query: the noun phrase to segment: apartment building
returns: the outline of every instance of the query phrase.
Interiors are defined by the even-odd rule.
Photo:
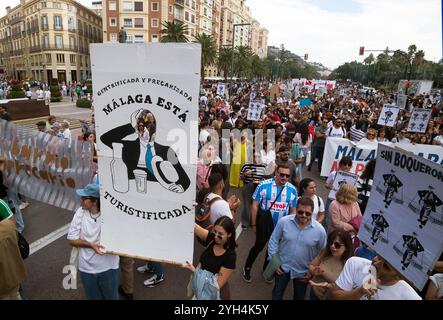
[[[269,32],[266,28],[262,27],[259,28],[258,47],[256,54],[262,59],[263,59],[267,56],[268,48],[268,38]]]
[[[74,0],[21,0],[19,5],[13,8],[7,7],[7,14],[0,18],[0,52],[6,72],[7,77],[19,79],[32,79],[49,83],[52,79],[68,82],[83,80],[89,78],[91,74],[89,50],[89,43],[102,43],[102,19],[96,14]]]

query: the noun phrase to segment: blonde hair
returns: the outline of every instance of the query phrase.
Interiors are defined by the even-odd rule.
[[[339,189],[336,194],[336,199],[339,203],[344,204],[350,204],[357,201],[357,197],[358,193],[357,194],[357,189],[355,186],[348,184],[343,184]]]

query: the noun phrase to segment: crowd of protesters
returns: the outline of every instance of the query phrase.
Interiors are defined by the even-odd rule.
[[[189,261],[182,267],[191,270],[190,295],[198,299],[230,299],[229,281],[235,269],[240,269],[245,282],[250,283],[258,279],[252,275],[252,266],[260,252],[268,245],[262,270],[265,280],[275,284],[269,298],[282,300],[288,283],[292,280],[295,299],[437,299],[443,297],[443,261],[436,262],[435,275],[430,277],[429,287],[419,293],[385,260],[356,238],[371,189],[375,160],[368,164],[356,187],[345,184],[341,186],[334,199],[323,199],[318,195],[316,181],[303,177],[303,172],[321,168],[327,137],[338,137],[366,143],[384,142],[443,145],[443,105],[439,94],[410,96],[405,109],[401,110],[394,127],[384,127],[376,124],[384,103],[396,103],[396,95],[383,92],[363,91],[360,86],[347,83],[341,84],[319,96],[314,88],[300,86],[297,91],[286,90],[284,85],[259,81],[255,82],[236,82],[222,95],[217,95],[217,82],[206,82],[202,84],[199,107],[199,159],[197,165],[197,209],[210,214],[209,226],[195,225],[195,234],[206,247],[196,268]],[[78,267],[87,299],[118,299],[120,294],[127,299],[133,299],[133,260],[105,253],[99,243],[101,223],[99,187],[97,180],[77,192],[82,202],[74,216],[68,234],[69,244],[79,249]],[[255,233],[255,241],[248,253],[245,265],[239,268],[237,262],[235,221]],[[430,108],[432,118],[425,133],[419,134],[406,132],[412,107]],[[161,263],[149,263],[136,269],[141,273],[152,273],[145,283],[149,288],[160,284],[165,280]],[[265,106],[258,121],[247,120],[249,99],[263,99]],[[41,130],[59,136],[54,119],[48,119],[48,123],[36,124]],[[20,275],[5,297],[17,298],[16,291],[24,276]],[[339,170],[349,171],[352,166],[352,159],[345,157],[340,160]],[[85,139],[95,141],[94,128],[86,124],[83,131]],[[331,172],[325,182],[325,188],[331,189],[336,172]],[[231,187],[240,189],[243,197],[228,196]],[[311,106],[300,106],[300,99],[311,99]],[[0,229],[6,226],[9,215],[5,214]],[[373,267],[377,272],[377,279],[370,278]],[[146,126],[138,129],[141,140]],[[69,129],[69,123],[63,122],[63,127]]]

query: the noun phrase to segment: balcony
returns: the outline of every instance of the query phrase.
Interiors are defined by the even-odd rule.
[[[41,48],[43,49],[41,50],[53,50],[68,51],[72,51],[76,52],[78,51],[78,47],[77,46],[61,45],[48,44],[44,44]]]
[[[63,31],[63,26],[59,25],[54,25],[53,27],[55,31]]]
[[[78,30],[74,27],[68,27],[68,32],[76,33],[77,31]]]
[[[78,33],[81,37],[83,34],[83,30],[82,29],[78,29]]]
[[[47,24],[43,24],[42,27],[42,31],[48,31],[49,29],[48,25]]]
[[[21,49],[17,49],[19,50],[10,51],[12,57],[13,56],[18,56],[23,55],[23,50]]]
[[[185,0],[176,0],[173,2],[177,5],[184,7],[185,6],[184,1]]]
[[[34,53],[35,52],[41,51],[42,48],[38,45],[39,46],[31,46],[29,50],[30,53]]]
[[[21,21],[22,19],[22,17],[20,16],[13,18],[9,20],[9,24],[12,25],[16,23]]]

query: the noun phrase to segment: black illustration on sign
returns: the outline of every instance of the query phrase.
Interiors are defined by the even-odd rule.
[[[415,232],[411,235],[402,235],[402,239],[398,241],[404,241],[400,249],[398,245],[394,246],[395,251],[402,256],[401,265],[402,263],[402,270],[407,269],[412,262],[413,266],[417,269],[422,270],[424,269],[423,262],[423,254],[421,254],[422,258],[421,261],[414,261],[414,257],[417,259],[420,253],[424,252],[424,248],[417,238],[417,234]]]
[[[440,215],[435,215],[437,212],[437,208],[441,206],[443,202],[432,190],[434,190],[433,186],[429,186],[427,190],[421,190],[417,191],[418,196],[419,200],[415,202],[415,199],[408,204],[409,208],[416,213],[419,214],[419,218],[416,220],[420,223],[419,228],[423,228],[427,223],[430,219],[432,224],[443,225],[443,218],[440,213]],[[434,214],[434,217],[431,215]]]
[[[385,116],[385,120],[384,121],[385,125],[389,122],[391,117],[394,113],[392,111],[388,110],[387,110],[384,115]]]
[[[428,117],[428,112],[427,114],[426,112],[422,114],[422,121],[425,122],[426,121]]]
[[[129,123],[110,130],[100,137],[102,142],[114,151],[114,158],[111,162],[111,172],[114,190],[121,193],[127,193],[129,190],[129,180],[135,180],[138,192],[142,193],[146,193],[146,181],[153,181],[157,182],[164,188],[172,192],[181,193],[185,192],[190,186],[190,180],[180,163],[174,150],[168,146],[162,145],[155,142],[156,129],[157,125],[156,121],[153,115],[150,111],[143,109],[139,109],[132,114]]]
[[[385,234],[385,229],[389,228],[389,224],[385,217],[383,216],[383,212],[381,211],[380,210],[379,214],[373,214],[371,215],[372,221],[371,223],[372,227],[372,233],[371,237],[372,245],[375,245],[378,240],[380,240],[385,243],[388,243],[388,239],[383,237],[384,232]]]
[[[414,113],[413,114],[413,120],[416,121],[418,119],[419,115],[420,114],[416,112]]]
[[[410,123],[409,131],[411,131],[415,129],[416,125],[416,123],[412,122],[414,123]]]
[[[419,126],[420,133],[422,130],[423,132],[423,129],[425,125],[424,123],[420,123]]]
[[[391,170],[391,174],[386,174],[382,175],[384,180],[383,185],[382,187],[378,186],[376,188],[377,191],[382,194],[384,193],[384,199],[385,207],[386,209],[390,205],[393,200],[398,203],[403,203],[402,199],[396,196],[403,184],[397,177],[394,170]]]

